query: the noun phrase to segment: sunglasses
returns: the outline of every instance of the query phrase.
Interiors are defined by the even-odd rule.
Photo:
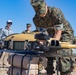
[[[6,24],[10,24],[13,25],[11,24],[13,23],[9,22]]]

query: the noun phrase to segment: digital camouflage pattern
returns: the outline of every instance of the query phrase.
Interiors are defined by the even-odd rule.
[[[28,33],[27,30],[25,30],[21,33],[25,34]]]
[[[25,30],[21,33],[25,34],[29,33],[27,34],[31,33],[31,31],[29,32],[26,30]]]
[[[38,15],[45,13],[46,9],[46,2],[45,4],[44,0],[31,0],[31,3],[35,10],[37,14],[40,14]]]
[[[76,44],[76,36],[74,36],[74,44]]]
[[[28,23],[26,24],[26,28],[31,27],[31,25],[32,24]],[[29,33],[28,30],[24,30],[22,33],[24,34]],[[31,31],[30,32],[31,34]]]
[[[43,74],[46,73],[46,71],[43,65],[43,60],[40,56],[38,63],[38,69],[39,75],[42,75],[43,72]]]
[[[41,27],[41,28],[43,27],[43,28],[49,28],[49,29],[47,30],[50,35],[51,36],[53,37],[55,33],[55,31],[54,28],[50,28],[50,27],[55,27],[56,25],[63,24],[63,29],[62,29],[62,32],[64,32],[62,33],[63,36],[63,33],[65,33],[65,34],[70,34],[68,35],[72,40],[73,30],[69,22],[65,20],[64,16],[60,9],[54,7],[48,7],[48,12],[47,12],[47,15],[45,17],[41,17],[37,13],[33,19],[33,20],[36,26],[36,27]],[[71,36],[70,36],[71,35]],[[66,41],[67,41],[67,40]]]
[[[33,20],[36,27],[41,27],[42,29],[42,27],[47,29],[48,32],[51,37],[53,37],[55,33],[55,31],[54,27],[58,27],[55,25],[62,25],[63,23],[62,33],[60,41],[66,41],[72,43],[73,41],[74,33],[73,35],[73,30],[70,24],[65,18],[63,14],[60,9],[53,7],[48,7],[48,11],[45,17],[41,17],[37,14],[35,14],[35,18],[34,16]],[[62,72],[66,72],[71,71],[71,60],[70,62],[71,59],[67,57],[63,58],[65,57],[61,58],[60,59],[60,63],[61,63],[60,67],[60,71]],[[71,54],[72,52],[72,50],[68,49],[67,50],[65,49],[58,52],[61,54]],[[47,70],[49,73],[52,68],[53,70],[53,66],[51,64],[53,63],[52,60],[50,60],[48,61],[52,63],[47,63],[49,64],[47,68]]]

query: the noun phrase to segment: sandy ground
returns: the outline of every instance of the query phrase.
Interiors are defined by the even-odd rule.
[[[70,74],[72,75],[76,75],[76,71],[75,71]],[[52,75],[57,75],[57,73],[56,73]],[[58,74],[60,75],[60,73]]]
[[[0,66],[0,75],[8,75],[7,72],[9,68],[10,67],[6,68],[1,68]],[[72,71],[71,75],[76,75],[76,67],[73,72]],[[54,68],[56,68],[56,65],[55,67],[56,63],[55,61],[54,64]],[[57,71],[56,70],[55,74],[52,75],[57,75]],[[60,75],[60,73],[58,74]]]
[[[7,72],[9,68],[2,68],[0,67],[0,75],[8,75]],[[72,75],[76,75],[76,68],[75,68],[75,71],[74,71],[71,73]],[[53,65],[54,65],[54,68],[56,68],[56,61],[55,60]],[[57,75],[57,70],[55,74],[52,75]],[[76,57],[74,59],[75,62],[76,62]],[[61,74],[59,73],[59,75]],[[75,63],[76,64],[76,63]]]
[[[0,68],[0,75],[9,75],[7,74],[8,68]],[[76,75],[76,71],[74,71],[70,74],[75,75]],[[56,73],[52,75],[58,75]],[[60,75],[60,74],[59,73],[59,75]]]
[[[7,74],[8,68],[0,68],[0,75],[9,75]]]

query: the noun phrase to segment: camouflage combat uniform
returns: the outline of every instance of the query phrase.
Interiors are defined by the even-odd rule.
[[[65,19],[63,14],[60,9],[53,7],[48,7],[48,12],[45,17],[40,17],[37,13],[33,19],[34,23],[36,26],[37,27],[42,27],[40,28],[44,27],[42,28],[48,28],[48,30],[47,30],[50,36],[53,37],[54,37],[55,32],[54,28],[50,28],[50,27],[54,27],[59,24],[63,24],[63,27],[60,41],[66,41],[72,43],[73,37],[73,30],[69,22]],[[60,58],[61,68],[60,66],[61,70],[60,68],[61,72],[66,72],[70,71],[71,64],[70,63],[70,58],[64,57],[66,58],[62,57],[64,58]],[[53,67],[52,64],[53,66],[52,62],[53,64],[53,58],[48,58],[49,61],[48,62],[47,72],[51,72],[51,71]],[[65,50],[67,49],[63,50],[62,50],[58,53],[65,54],[71,54],[71,50],[69,49]]]
[[[28,32],[29,31],[25,30],[21,33],[25,34],[28,33]],[[31,34],[31,31],[30,32]]]
[[[30,33],[32,32],[28,30],[28,29],[26,30],[25,30],[22,32],[23,34]],[[26,28],[31,27],[31,25],[32,24],[28,23],[26,24]]]

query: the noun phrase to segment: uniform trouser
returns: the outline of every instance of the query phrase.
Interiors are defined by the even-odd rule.
[[[70,75],[72,68],[71,68],[72,66],[72,62],[71,58],[67,57],[59,57],[59,61],[58,65],[57,65],[61,74],[62,75],[68,75],[69,74]],[[53,65],[55,58],[51,57],[47,58],[48,60],[46,71],[47,69],[47,75],[51,75],[56,72],[54,70],[54,65]],[[70,54],[68,53],[72,51],[68,49],[67,52],[63,51],[65,50],[61,51],[62,55],[63,53],[67,53]],[[56,66],[56,65],[55,64],[55,66]],[[56,68],[56,70],[57,70],[57,69]]]
[[[9,53],[7,52],[3,52],[1,57],[0,60],[0,65],[2,68],[4,64],[7,68],[9,65],[9,64],[7,60],[9,56]]]

